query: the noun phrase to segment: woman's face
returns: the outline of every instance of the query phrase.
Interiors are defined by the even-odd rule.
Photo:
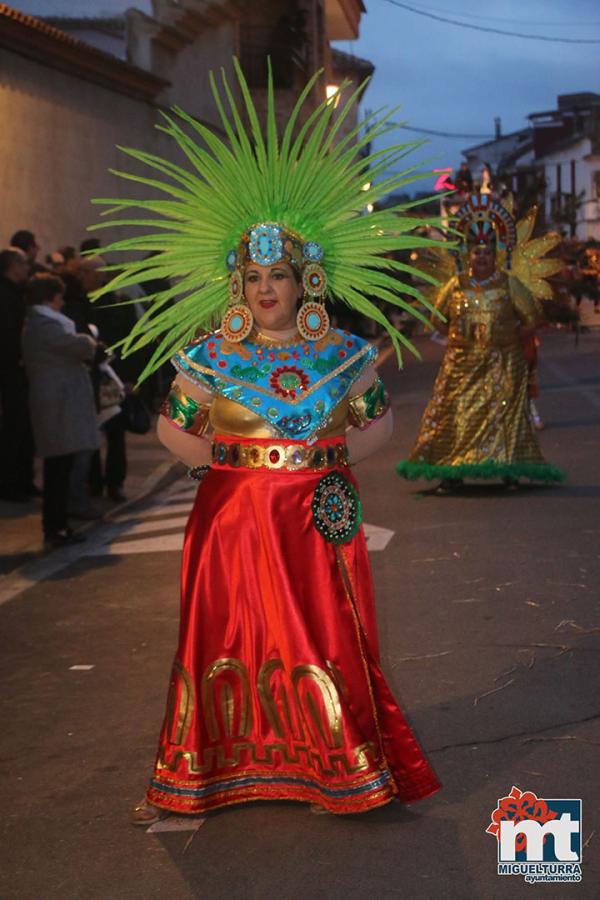
[[[244,277],[244,294],[258,328],[274,331],[282,331],[293,328],[296,323],[297,302],[302,295],[302,286],[296,280],[291,266],[285,262],[268,267],[251,264],[246,267]]]
[[[495,269],[495,252],[493,248],[485,245],[474,245],[469,252],[469,261],[472,275],[478,280],[482,280],[491,276]]]

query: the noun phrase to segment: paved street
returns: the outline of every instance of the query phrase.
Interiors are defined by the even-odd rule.
[[[192,824],[195,830],[146,832],[128,825],[129,808],[141,799],[155,750],[177,633],[179,549],[193,487],[182,478],[90,530],[87,544],[34,569],[25,580],[16,568],[0,582],[3,798],[1,900],[267,900],[392,900],[477,900],[544,897],[596,900],[600,895],[600,480],[600,333],[584,333],[577,348],[572,335],[552,333],[542,337],[540,409],[548,425],[541,438],[546,457],[569,472],[565,486],[527,487],[510,494],[498,486],[475,486],[456,496],[432,496],[424,483],[404,483],[393,474],[396,461],[409,453],[443,350],[427,339],[418,339],[424,362],[408,361],[400,374],[388,360],[382,372],[393,397],[397,428],[393,442],[376,458],[357,466],[375,580],[384,672],[413,723],[445,786],[437,796],[408,808],[394,804],[361,816],[312,815],[305,806],[291,803],[260,803],[226,808]],[[521,877],[496,875],[496,840],[485,831],[497,802],[515,785],[545,798],[582,798],[584,851],[582,884],[526,885]]]

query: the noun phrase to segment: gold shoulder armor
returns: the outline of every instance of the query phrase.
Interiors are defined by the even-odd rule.
[[[190,434],[201,436],[208,429],[210,404],[203,404],[198,402],[184,392],[178,383],[174,381],[166,398],[161,407],[160,413],[175,427]]]
[[[349,418],[350,424],[362,430],[367,428],[384,415],[390,407],[390,399],[379,376],[364,393],[350,398],[349,403]]]

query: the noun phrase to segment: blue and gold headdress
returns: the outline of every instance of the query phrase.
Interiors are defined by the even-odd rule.
[[[505,267],[510,269],[512,252],[517,242],[517,233],[515,220],[507,208],[491,194],[474,194],[468,200],[457,212],[455,228],[461,235],[461,240],[458,253],[465,253],[471,246],[480,245],[493,247],[505,255]]]
[[[348,116],[358,102],[364,83],[341,105],[329,98],[303,119],[303,109],[320,73],[313,76],[303,90],[280,136],[276,124],[274,90],[269,70],[265,135],[237,59],[234,66],[243,102],[240,110],[224,73],[220,90],[211,74],[211,89],[225,135],[224,140],[177,107],[159,128],[174,139],[189,161],[188,169],[144,151],[121,148],[128,155],[153,170],[156,177],[120,172],[113,173],[148,187],[158,194],[154,199],[100,199],[92,202],[109,206],[110,221],[92,227],[134,226],[143,233],[109,244],[102,253],[141,251],[145,257],[107,266],[115,275],[92,299],[110,292],[160,279],[169,279],[170,286],[150,296],[148,307],[120,348],[124,356],[150,344],[155,348],[142,379],[193,338],[200,329],[212,329],[242,294],[244,265],[250,260],[264,266],[280,259],[290,263],[303,282],[307,296],[320,302],[328,296],[379,322],[389,334],[399,357],[402,344],[416,352],[407,338],[395,328],[374,300],[378,299],[405,310],[426,322],[426,316],[409,302],[415,299],[428,308],[428,302],[410,280],[399,281],[398,274],[418,275],[418,270],[394,257],[394,252],[438,245],[435,241],[413,234],[415,227],[438,222],[410,216],[408,212],[419,200],[364,214],[376,201],[431,173],[418,172],[418,165],[398,173],[396,166],[421,141],[398,144],[367,154],[368,145],[397,126],[388,124],[392,112],[377,119],[374,113],[357,126],[348,129]],[[144,217],[132,216],[130,210],[142,210]]]

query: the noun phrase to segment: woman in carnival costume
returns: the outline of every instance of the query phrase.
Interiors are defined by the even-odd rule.
[[[138,150],[126,152],[171,180],[125,175],[166,193],[166,199],[97,202],[146,210],[149,219],[119,220],[108,224],[154,225],[159,232],[113,243],[105,252],[137,249],[145,259],[114,266],[118,273],[104,291],[163,277],[178,284],[155,295],[123,347],[125,352],[159,341],[145,375],[172,355],[177,374],[158,421],[161,441],[202,478],[187,526],[183,553],[180,633],[154,771],[145,800],[133,811],[133,824],[147,825],[168,812],[192,814],[250,800],[299,800],[334,813],[362,812],[395,799],[414,801],[434,793],[440,785],[381,673],[369,562],[361,522],[361,504],[350,466],[389,439],[392,423],[388,397],[374,367],[376,350],[362,338],[330,327],[324,302],[327,294],[384,324],[397,348],[407,342],[368,298],[373,295],[410,309],[398,295],[394,272],[406,267],[381,254],[434,242],[409,235],[416,220],[397,216],[400,207],[366,216],[363,208],[407,178],[397,175],[364,192],[366,166],[372,182],[410,149],[406,144],[365,159],[362,148],[387,127],[384,120],[342,133],[341,127],[360,94],[360,88],[334,116],[335,103],[323,102],[294,136],[305,101],[315,86],[316,75],[306,86],[281,137],[276,128],[273,87],[270,78],[265,139],[243,75],[235,64],[249,135],[224,75],[225,104],[213,78],[210,83],[227,138],[226,142],[178,109],[164,127],[190,159],[192,172]],[[192,141],[182,122],[201,139]]]
[[[559,270],[560,260],[541,258],[561,240],[556,234],[530,240],[537,210],[533,209],[517,224],[509,210],[491,195],[473,195],[457,214],[455,227],[461,237],[457,251],[440,253],[425,266],[444,282],[433,305],[447,321],[448,345],[434,386],[433,394],[422,419],[420,431],[410,457],[397,465],[397,473],[408,480],[441,478],[440,494],[460,486],[463,478],[502,479],[511,487],[523,476],[533,481],[551,482],[564,480],[564,472],[545,461],[540,449],[531,416],[528,389],[528,365],[521,346],[522,337],[533,334],[543,315],[537,298],[552,297],[551,289],[545,278]]]

